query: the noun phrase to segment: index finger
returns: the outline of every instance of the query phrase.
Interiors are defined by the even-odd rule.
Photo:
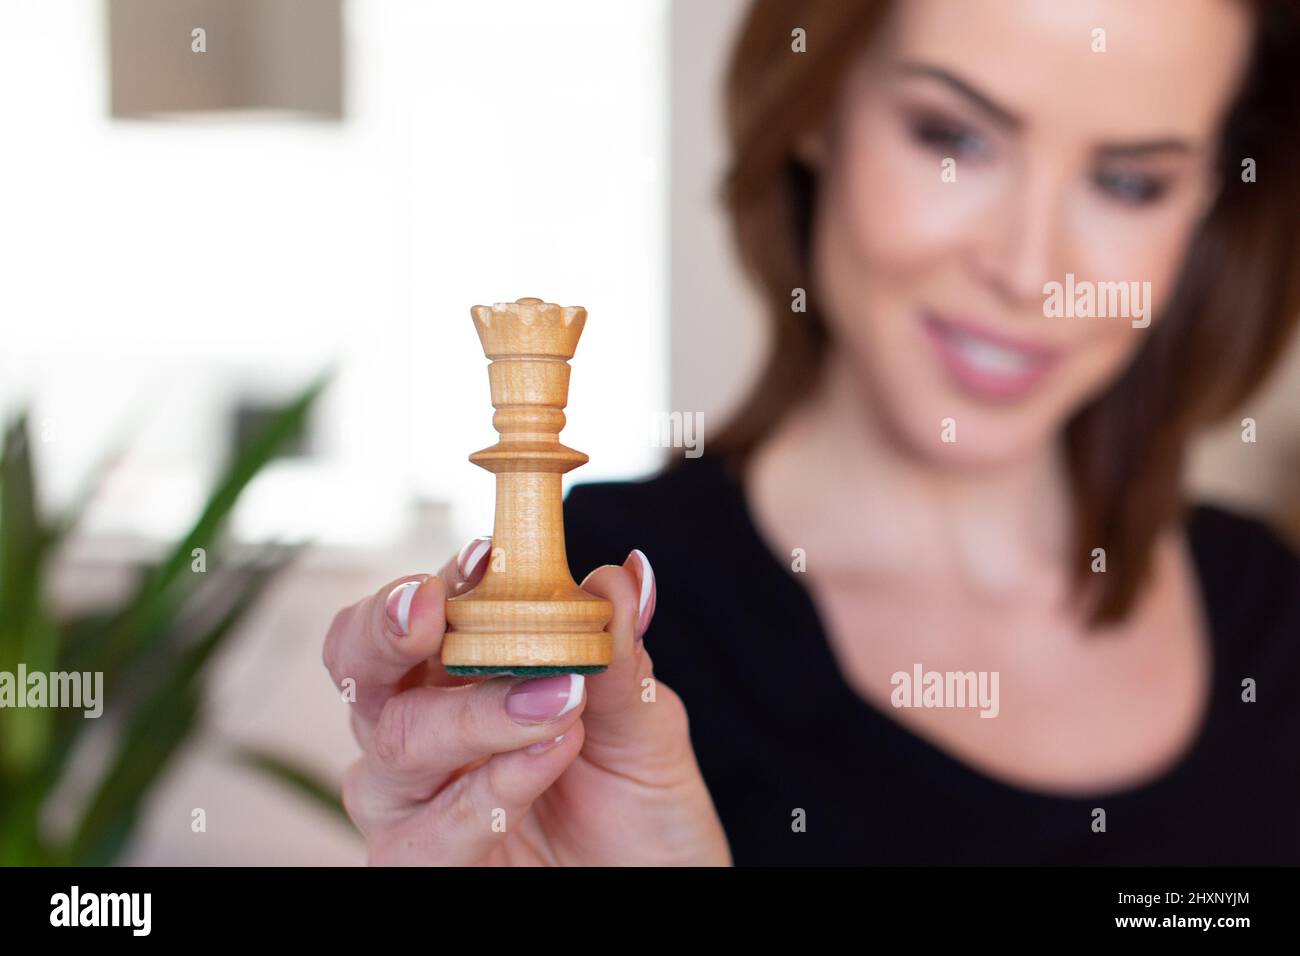
[[[345,691],[345,698],[353,703],[354,726],[363,740],[367,729],[373,726],[387,700],[403,690],[420,685],[460,686],[475,679],[450,676],[437,660],[445,629],[445,600],[477,584],[486,569],[491,537],[478,537],[468,542],[435,576],[424,574],[407,576],[385,584],[376,593],[337,614],[325,638],[324,661],[336,686]]]
[[[428,683],[434,672],[443,669],[427,667],[429,659],[438,656],[445,628],[446,585],[440,576],[414,575],[391,581],[370,596],[337,613],[326,636],[323,657],[331,678],[353,704],[354,713],[368,723],[374,723],[388,698],[410,686]],[[448,685],[460,683],[444,679]]]

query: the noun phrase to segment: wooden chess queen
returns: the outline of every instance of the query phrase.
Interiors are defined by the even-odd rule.
[[[570,574],[565,551],[561,475],[589,461],[587,455],[562,445],[557,438],[565,423],[571,360],[586,320],[586,310],[580,307],[561,307],[532,297],[470,309],[486,358],[498,443],[469,456],[469,460],[496,475],[496,501],[492,550],[485,575],[473,591],[448,599],[441,661],[451,674],[515,674],[521,676],[569,672],[592,673],[604,670],[612,659],[612,637],[605,629],[612,615],[611,603],[581,590]]]

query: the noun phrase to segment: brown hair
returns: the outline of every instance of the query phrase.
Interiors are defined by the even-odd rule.
[[[1124,374],[1066,425],[1065,440],[1072,479],[1076,588],[1091,600],[1093,624],[1117,621],[1127,615],[1146,579],[1157,533],[1183,514],[1179,487],[1185,447],[1194,429],[1231,411],[1257,385],[1278,357],[1300,311],[1300,68],[1300,36],[1294,4],[1256,0],[1255,44],[1250,69],[1224,127],[1219,161],[1220,193],[1191,245],[1168,311]],[[775,334],[766,365],[740,409],[710,444],[731,461],[746,458],[787,410],[807,396],[819,373],[830,336],[812,295],[803,314],[791,312],[792,289],[811,287],[809,241],[816,183],[811,170],[795,156],[797,139],[826,116],[848,67],[882,19],[887,3],[864,0],[755,0],[745,20],[729,67],[726,92],[732,161],[723,193],[741,259],[763,296]],[[1091,575],[1091,551],[1103,547],[1111,574]],[[1261,182],[1243,183],[1239,172],[1246,156],[1255,159]],[[808,51],[792,55],[792,30],[804,28]]]

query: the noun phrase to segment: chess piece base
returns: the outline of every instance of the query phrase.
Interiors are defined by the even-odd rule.
[[[512,676],[526,678],[536,678],[575,673],[586,675],[599,673],[607,670],[607,666],[585,666],[538,667],[520,666],[485,667],[455,666],[445,668],[448,673],[454,676],[470,677],[477,676]]]
[[[442,663],[449,673],[457,673],[457,668],[471,668],[484,672],[506,673],[511,671],[544,668],[557,672],[584,672],[584,668],[606,669],[612,658],[612,636],[606,631],[581,633],[477,633],[452,630],[445,633],[442,651]]]

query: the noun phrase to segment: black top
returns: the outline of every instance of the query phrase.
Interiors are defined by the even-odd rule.
[[[655,617],[645,638],[659,678],[681,695],[689,712],[692,743],[738,864],[952,864],[1064,863],[1163,864],[1300,863],[1300,559],[1269,529],[1248,519],[1205,506],[1190,512],[1188,531],[1214,646],[1213,699],[1194,746],[1164,776],[1144,786],[1085,798],[1044,795],[995,780],[916,735],[860,697],[841,677],[816,609],[798,577],[771,553],[754,524],[739,483],[722,463],[707,454],[647,481],[576,485],[564,503],[569,562],[577,581],[599,564],[622,564],[631,548],[641,548],[653,563],[658,589]],[[1094,807],[1106,810],[1106,833],[1092,832]],[[1244,679],[1257,683],[1257,703],[1242,702]],[[792,823],[796,808],[806,811],[806,832],[795,832]]]

